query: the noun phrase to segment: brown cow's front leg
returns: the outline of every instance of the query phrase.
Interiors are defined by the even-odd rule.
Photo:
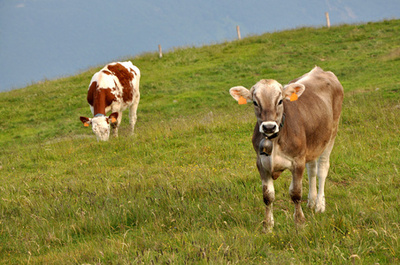
[[[262,158],[259,157],[257,161],[257,165],[260,175],[262,182],[263,200],[266,206],[266,214],[265,219],[263,223],[265,232],[271,232],[274,225],[273,210],[273,203],[275,199],[275,193],[272,176],[268,171],[270,163],[270,157],[262,156]]]
[[[297,165],[292,172],[292,181],[289,189],[289,193],[293,202],[294,202],[295,207],[294,216],[294,220],[296,224],[301,224],[305,222],[305,217],[302,210],[301,206],[302,192],[302,179],[305,167],[304,165],[298,166],[300,165]]]

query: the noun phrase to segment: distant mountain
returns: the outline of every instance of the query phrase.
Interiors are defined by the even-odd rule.
[[[137,0],[133,1],[117,0],[110,1],[90,0],[81,1],[73,0],[2,0],[0,6],[0,91],[21,87],[29,83],[74,74],[89,67],[151,51],[155,51],[160,43],[164,50],[179,46],[196,46],[236,39],[236,25],[240,26],[242,36],[257,34],[305,26],[325,26],[325,12],[329,12],[331,24],[355,23],[395,18],[399,17],[400,5],[398,0],[375,0],[366,1],[362,0],[345,1],[341,0],[310,0],[306,1],[290,0],[285,1],[227,0],[214,1],[176,0],[165,1],[157,0]]]

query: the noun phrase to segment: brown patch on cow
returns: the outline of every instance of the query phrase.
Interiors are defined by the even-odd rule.
[[[294,203],[301,203],[302,198],[301,189],[300,192],[292,192],[294,193],[290,194],[291,198]]]
[[[93,106],[94,110],[94,115],[99,114],[99,113],[105,115],[107,115],[106,114],[105,110],[107,106],[111,105],[112,103],[115,99],[115,95],[111,93],[111,89],[109,88],[98,88],[100,89],[95,89],[93,95],[93,99],[92,103],[88,102]],[[89,93],[88,96],[89,98]]]
[[[97,86],[97,82],[95,81],[91,83],[88,91],[87,98],[88,103],[92,106],[93,106],[94,95],[95,95],[96,90]]]
[[[278,178],[279,178],[279,177],[283,171],[276,171],[272,173],[272,177],[274,181],[275,180]]]
[[[111,89],[109,88],[100,88],[98,87],[98,83],[95,81],[91,83],[91,84],[88,91],[87,100],[90,105],[93,106],[94,110],[94,115],[99,114],[99,113],[105,115],[105,108],[110,105],[115,100],[115,96],[111,93]],[[114,89],[116,88],[111,88]]]
[[[115,80],[114,79],[115,88],[114,86],[113,91],[117,91],[118,87],[118,86]],[[123,97],[122,96],[121,93],[117,93],[117,96],[119,99]]]
[[[107,67],[119,80],[123,88],[123,101],[126,102],[132,101],[133,97],[133,86],[131,81],[133,80],[134,76],[132,72],[122,65],[118,63],[117,63],[113,65],[108,65]]]
[[[270,193],[268,190],[268,187],[265,185],[263,185],[263,200],[266,206],[268,206],[273,202],[273,198],[271,198]]]
[[[89,124],[89,118],[81,116],[80,117],[81,122],[85,125],[84,126],[88,127],[86,126],[89,126],[88,122]]]
[[[103,73],[108,75],[112,75],[112,73],[110,71],[106,70],[102,70]]]

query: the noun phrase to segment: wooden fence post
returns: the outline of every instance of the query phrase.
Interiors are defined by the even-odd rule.
[[[160,43],[158,46],[159,54],[159,58],[162,58],[162,49]]]
[[[241,40],[240,27],[238,26],[236,27],[237,31],[238,39]]]
[[[330,28],[330,24],[329,13],[327,12],[325,12],[326,19],[327,27]]]

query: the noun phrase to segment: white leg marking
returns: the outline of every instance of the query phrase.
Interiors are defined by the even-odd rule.
[[[272,177],[267,177],[267,179],[266,180],[262,179],[263,194],[264,202],[267,200],[270,202],[269,205],[266,205],[266,219],[265,217],[266,232],[271,232],[274,225],[273,210],[273,202],[275,199],[275,192]]]
[[[317,161],[312,161],[306,164],[309,182],[309,184],[308,203],[307,206],[312,209],[315,208],[317,196],[316,176],[317,174]]]
[[[316,203],[315,212],[321,212],[321,213],[325,211],[325,203],[324,188],[326,179],[329,169],[330,165],[330,161],[329,157],[333,147],[334,141],[332,141],[320,157],[318,161],[318,175],[319,183],[317,199]]]
[[[329,167],[329,157],[325,158],[321,157],[320,158],[318,166],[318,176],[319,182],[318,193],[315,208],[315,212],[324,212],[325,210],[325,200],[324,191],[325,181],[328,173]]]

